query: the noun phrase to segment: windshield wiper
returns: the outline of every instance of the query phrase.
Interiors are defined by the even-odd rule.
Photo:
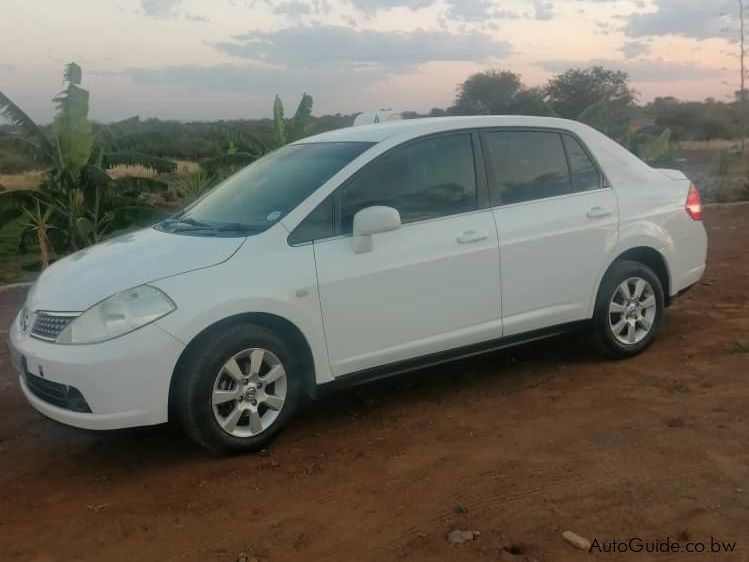
[[[189,218],[172,218],[164,220],[161,224],[168,227],[172,227],[175,226],[179,228],[183,228],[179,225],[187,225],[188,227],[201,228],[211,228],[213,225],[195,220],[195,219],[187,217]]]
[[[216,223],[218,224],[212,225],[211,230],[222,232],[232,231],[245,232],[261,232],[265,230],[265,227],[250,224],[238,223]]]
[[[169,229],[169,231],[174,233],[189,232],[199,232],[213,233],[226,232],[255,233],[264,231],[265,227],[255,225],[240,223],[206,223],[190,218],[184,219],[168,219],[161,224]]]

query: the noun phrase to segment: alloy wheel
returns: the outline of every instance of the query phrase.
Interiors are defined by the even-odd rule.
[[[610,301],[608,310],[609,324],[611,331],[618,342],[625,345],[634,345],[643,340],[651,331],[657,312],[657,300],[653,289],[648,281],[640,277],[631,277],[624,281],[617,287]]]
[[[257,436],[273,424],[283,407],[287,392],[287,380],[285,368],[278,357],[269,350],[260,348],[249,348],[234,355],[222,366],[215,379],[211,396],[212,408],[215,420],[224,431],[232,436],[242,438]]]

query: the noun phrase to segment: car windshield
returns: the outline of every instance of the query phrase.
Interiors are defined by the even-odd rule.
[[[264,231],[280,220],[336,173],[371,146],[371,143],[351,142],[330,142],[326,143],[308,143],[285,146],[244,168],[224,181],[199,200],[171,218],[158,224],[157,228],[172,232],[199,235],[245,235]]]

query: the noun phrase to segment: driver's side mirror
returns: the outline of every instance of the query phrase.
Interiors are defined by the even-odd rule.
[[[400,229],[401,225],[401,221],[399,213],[395,208],[383,206],[372,206],[361,210],[355,214],[353,221],[353,236],[352,245],[354,253],[365,253],[373,250],[373,244],[372,235]]]

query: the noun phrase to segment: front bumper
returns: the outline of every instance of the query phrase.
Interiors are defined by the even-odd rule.
[[[159,424],[168,421],[169,386],[173,371],[184,345],[154,323],[118,338],[103,343],[84,345],[63,345],[41,341],[22,333],[16,320],[10,330],[9,344],[12,361],[18,373],[21,390],[30,404],[43,415],[64,424],[87,429],[102,430]],[[55,405],[41,394],[32,390],[33,385],[27,384],[24,367],[29,374],[59,385],[65,385],[80,392],[90,410],[89,413]]]

